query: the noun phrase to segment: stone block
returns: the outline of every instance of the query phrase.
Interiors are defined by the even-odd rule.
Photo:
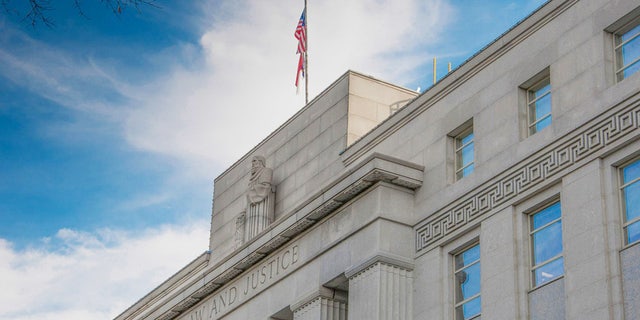
[[[640,245],[637,244],[628,248],[627,248],[620,253],[623,287],[624,309],[625,319],[640,319]]]
[[[566,315],[565,304],[564,279],[561,278],[536,289],[529,293],[529,319],[534,320],[565,320],[565,313]]]

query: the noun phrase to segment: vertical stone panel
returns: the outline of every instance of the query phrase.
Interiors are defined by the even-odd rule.
[[[382,262],[376,262],[349,277],[349,294],[350,300],[349,319],[356,320],[399,320],[412,319],[412,295],[413,287],[412,271],[405,268]]]
[[[563,179],[561,192],[562,210],[563,249],[565,274],[564,285],[566,300],[566,313],[568,319],[595,320],[610,319],[613,306],[610,305],[612,288],[609,278],[611,268],[608,259],[608,247],[606,229],[606,217],[602,182],[601,163],[598,159],[588,164]]]
[[[513,207],[508,207],[482,223],[480,236],[481,264],[481,278],[482,318],[498,320],[498,319],[509,320],[518,318],[518,285],[516,280],[518,267],[515,260],[517,255],[514,234]]]
[[[630,247],[621,252],[621,261],[623,285],[624,309],[625,319],[640,319],[640,245],[636,245],[631,247]]]
[[[565,298],[564,279],[558,279],[539,288],[529,293],[529,320],[565,320]]]
[[[450,307],[445,301],[449,301],[445,298],[443,284],[444,280],[442,279],[444,262],[442,260],[442,248],[438,247],[421,256],[416,262],[416,268],[413,272],[414,282],[417,284],[415,288],[415,294],[420,303],[416,303],[414,309],[414,315],[415,319],[441,319],[445,318],[444,309]]]

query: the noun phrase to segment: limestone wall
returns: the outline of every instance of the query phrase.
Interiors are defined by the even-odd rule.
[[[210,247],[212,251],[212,263],[215,263],[235,249],[234,237],[236,225],[235,219],[244,209],[246,205],[245,192],[248,184],[251,158],[256,154],[266,157],[267,167],[273,168],[273,184],[276,188],[275,220],[291,212],[294,207],[301,204],[309,194],[317,192],[330,180],[344,171],[345,167],[339,156],[347,147],[347,136],[356,139],[371,129],[390,114],[389,109],[414,97],[417,93],[353,72],[347,72],[332,85],[215,180],[214,189],[214,205],[212,215]]]

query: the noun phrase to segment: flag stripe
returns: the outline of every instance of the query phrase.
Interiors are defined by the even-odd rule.
[[[300,75],[305,76],[304,73],[305,61],[304,55],[306,52],[306,7],[302,13],[294,33],[294,37],[298,40],[297,52],[296,53],[300,55],[298,63],[295,83],[296,87],[299,87],[299,81]]]

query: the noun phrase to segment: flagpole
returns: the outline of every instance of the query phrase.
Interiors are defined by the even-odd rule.
[[[304,59],[305,65],[304,63],[305,72],[304,70],[305,78],[305,105],[309,103],[308,96],[308,81],[309,77],[308,68],[309,63],[308,60],[308,53],[309,49],[308,44],[308,19],[307,4],[307,0],[305,0],[304,3],[305,26],[305,31],[306,35],[305,40],[305,47],[306,49],[304,53]]]

